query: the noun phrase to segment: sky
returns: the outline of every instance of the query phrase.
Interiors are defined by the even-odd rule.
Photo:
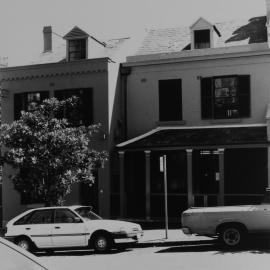
[[[42,52],[43,46],[43,38],[42,31],[44,26],[51,25],[54,32],[62,36],[72,29],[75,25],[100,40],[104,40],[111,38],[128,37],[145,29],[160,28],[183,26],[189,26],[200,17],[203,17],[212,23],[244,18],[244,19],[266,14],[265,0],[0,0],[1,11],[0,20],[0,57],[8,57],[9,65],[17,65],[29,62],[30,59]]]

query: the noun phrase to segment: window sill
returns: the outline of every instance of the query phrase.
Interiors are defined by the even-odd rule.
[[[156,121],[156,125],[159,126],[172,126],[185,125],[186,123],[186,121],[182,121],[184,120],[180,121]]]
[[[226,124],[237,123],[241,123],[242,121],[242,119],[240,118],[236,118],[234,119],[214,119],[210,120],[210,123],[213,124]]]

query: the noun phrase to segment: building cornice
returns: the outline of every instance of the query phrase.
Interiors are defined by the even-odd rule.
[[[200,61],[215,60],[235,58],[246,57],[261,56],[270,55],[270,51],[268,43],[260,43],[258,44],[253,44],[238,46],[224,47],[220,48],[198,49],[194,50],[177,52],[140,55],[131,56],[127,57],[127,61],[122,66],[126,67],[153,65],[167,64],[174,63],[183,63]]]
[[[39,64],[22,66],[8,67],[0,69],[0,82],[10,81],[27,80],[43,78],[61,77],[68,76],[72,76],[83,75],[93,73],[98,73],[107,72],[107,64],[111,60],[108,58],[99,58],[95,59],[91,59],[83,60],[68,62],[48,63],[44,64]]]

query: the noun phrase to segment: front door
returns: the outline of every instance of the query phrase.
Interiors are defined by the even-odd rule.
[[[217,150],[210,149],[212,150],[193,150],[193,188],[194,202],[194,206],[214,206],[218,204],[220,174],[219,169],[219,155]]]
[[[85,246],[87,245],[86,236],[87,231],[86,230],[86,226],[82,219],[80,223],[74,219],[78,217],[71,210],[63,208],[64,209],[56,209],[55,212],[54,225],[52,231],[52,241],[54,247],[74,247]]]

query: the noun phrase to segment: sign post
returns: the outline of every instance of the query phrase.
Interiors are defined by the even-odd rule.
[[[168,239],[168,205],[167,194],[168,196],[167,187],[167,168],[166,159],[166,155],[162,155],[164,156],[160,157],[160,171],[163,172],[164,180],[164,190],[165,214],[165,238]]]

